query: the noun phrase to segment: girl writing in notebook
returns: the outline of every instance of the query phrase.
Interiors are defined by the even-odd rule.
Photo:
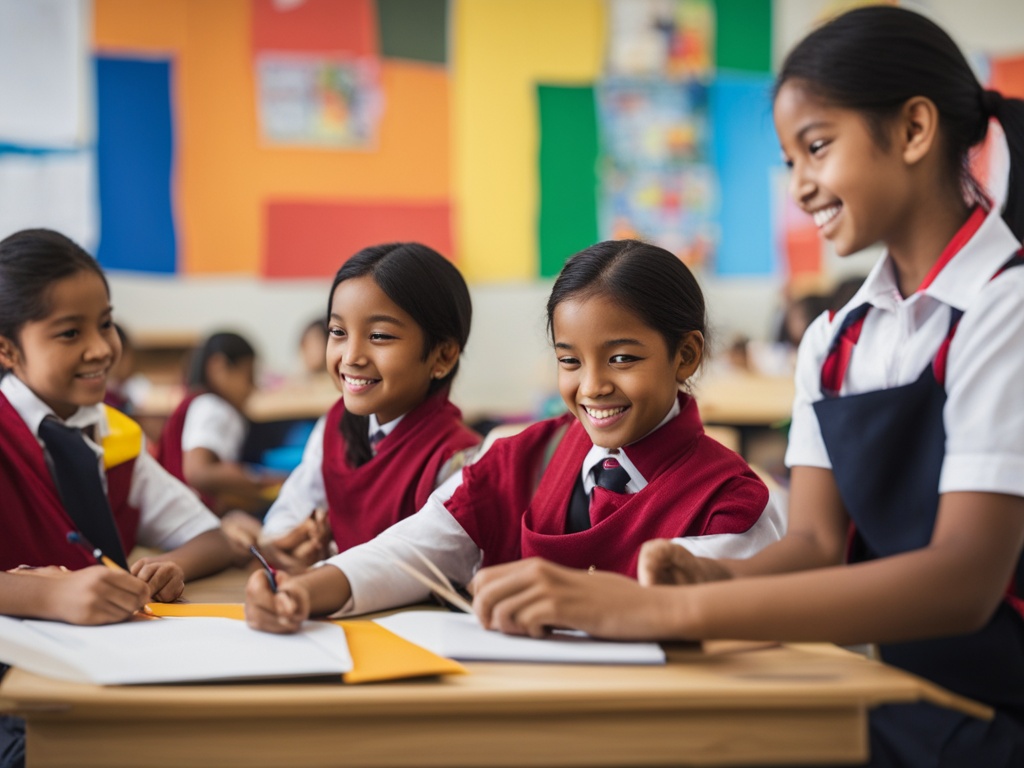
[[[208,337],[196,351],[192,359],[188,375],[189,393],[170,416],[161,434],[159,453],[160,462],[173,475],[197,491],[206,505],[219,516],[236,509],[261,515],[269,505],[267,489],[280,483],[276,478],[259,477],[246,470],[241,463],[241,455],[249,425],[243,409],[254,390],[256,354],[250,343],[237,333],[219,332]]]
[[[90,550],[67,540],[68,533],[76,531],[121,567],[128,569],[126,556],[136,544],[170,551],[131,563],[130,572],[145,583],[154,600],[174,600],[182,593],[184,581],[220,570],[232,562],[231,548],[216,519],[187,488],[168,474],[144,448],[141,428],[123,414],[102,404],[108,372],[120,354],[106,279],[95,260],[67,238],[50,230],[24,230],[0,241],[0,446],[0,526],[0,571],[26,566],[62,565],[76,570],[96,563]]]
[[[328,509],[329,534],[340,551],[367,541],[421,507],[438,484],[455,470],[464,452],[478,445],[480,437],[462,423],[460,411],[447,399],[471,325],[471,301],[466,284],[456,267],[437,252],[419,243],[393,243],[366,248],[347,260],[335,277],[328,300],[326,367],[342,396],[311,433],[300,465],[289,477],[266,518],[260,544],[268,558],[286,569],[301,569],[320,558],[324,526],[313,510]]]
[[[424,569],[418,555],[426,556],[453,581],[466,584],[478,567],[539,555],[571,567],[635,574],[639,547],[650,537],[683,537],[698,552],[746,557],[781,534],[785,522],[767,488],[737,455],[704,435],[694,399],[680,390],[701,365],[706,333],[704,301],[695,278],[677,257],[663,249],[631,240],[600,243],[574,256],[559,275],[548,303],[548,321],[558,367],[559,389],[570,413],[534,425],[514,437],[497,440],[486,453],[439,488],[416,515],[390,528],[371,542],[343,553],[299,577],[283,579],[275,596],[261,573],[248,582],[246,616],[252,627],[279,632],[295,631],[306,616],[337,611],[366,612],[422,600],[428,592],[396,564]]]
[[[983,89],[953,41],[937,25],[908,10],[881,6],[851,11],[810,34],[785,60],[776,88],[773,118],[791,171],[790,192],[841,256],[881,241],[887,250],[847,306],[814,322],[801,345],[787,463],[792,467],[790,527],[785,539],[747,560],[701,558],[662,540],[646,545],[639,576],[652,588],[609,576],[590,579],[541,561],[483,572],[477,576],[475,607],[484,625],[516,633],[543,634],[548,626],[566,626],[616,638],[737,638],[879,644],[882,659],[996,708],[995,719],[984,721],[924,704],[884,707],[871,713],[872,765],[1024,766],[1024,272],[1020,241],[1024,233],[1024,102]],[[1001,122],[1010,152],[1009,191],[1002,216],[968,172],[968,152],[984,138],[992,118]]]

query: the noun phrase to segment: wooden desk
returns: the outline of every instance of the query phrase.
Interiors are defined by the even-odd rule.
[[[671,649],[667,667],[614,667],[469,663],[470,675],[352,687],[334,683],[109,687],[63,683],[12,669],[0,687],[0,705],[27,719],[30,766],[178,766],[187,764],[229,766],[482,766],[561,765],[570,766],[843,764],[866,758],[866,710],[882,702],[953,701],[951,695],[900,671],[827,645],[761,646],[717,644],[718,652],[703,652],[692,647]],[[210,581],[206,594],[220,598],[241,579],[237,574]],[[205,588],[193,588],[193,599]]]
[[[791,376],[765,376],[739,372],[714,375],[698,381],[694,389],[702,419],[706,423],[742,427],[760,427],[771,426],[788,418],[791,414],[794,392],[794,384]]]

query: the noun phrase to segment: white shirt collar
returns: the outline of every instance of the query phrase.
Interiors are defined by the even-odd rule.
[[[645,488],[648,482],[629,458],[626,452],[628,446],[621,449],[608,449],[594,445],[586,455],[581,469],[585,492],[589,495],[592,491],[596,484],[592,474],[592,468],[607,458],[614,458],[627,473],[629,477],[626,487],[626,493],[635,493]],[[638,442],[659,429],[678,415],[681,410],[678,398],[675,398],[671,407],[666,415],[655,428],[634,442]]]
[[[7,373],[0,382],[0,390],[37,439],[40,424],[47,417],[59,418],[31,389],[12,373]],[[62,422],[68,426],[86,430],[91,428],[95,439],[94,445],[98,444],[110,431],[103,404],[79,407],[75,413]]]
[[[405,416],[404,414],[384,424],[380,424],[375,414],[369,415],[368,435],[372,437],[378,430],[383,432],[385,437],[391,433]]]
[[[874,265],[860,289],[845,307],[851,310],[865,303],[884,310],[893,310],[904,301],[910,301],[921,295],[928,296],[943,304],[962,310],[969,306],[982,288],[999,268],[1020,248],[1020,244],[1002,219],[997,209],[993,208],[973,236],[948,262],[925,289],[904,299],[900,295],[893,264],[887,251]]]

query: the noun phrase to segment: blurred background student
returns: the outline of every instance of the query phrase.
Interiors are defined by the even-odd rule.
[[[168,419],[161,435],[159,457],[165,468],[198,492],[206,505],[219,516],[236,509],[261,517],[272,501],[272,492],[281,480],[256,473],[240,463],[249,425],[243,409],[255,389],[256,353],[251,344],[238,333],[218,332],[208,337],[194,354],[188,377],[189,392]]]
[[[122,351],[121,357],[109,372],[107,382],[107,391],[103,402],[129,415],[134,412],[139,404],[143,402],[151,388],[151,382],[146,376],[137,370],[137,363],[134,345],[130,336],[121,324],[113,323],[121,343]]]

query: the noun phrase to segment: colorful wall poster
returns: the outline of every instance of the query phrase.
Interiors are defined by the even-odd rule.
[[[373,59],[349,59],[264,53],[257,56],[257,80],[261,137],[270,146],[306,146],[357,149],[369,149],[375,145],[382,104],[379,83],[379,68]]]

